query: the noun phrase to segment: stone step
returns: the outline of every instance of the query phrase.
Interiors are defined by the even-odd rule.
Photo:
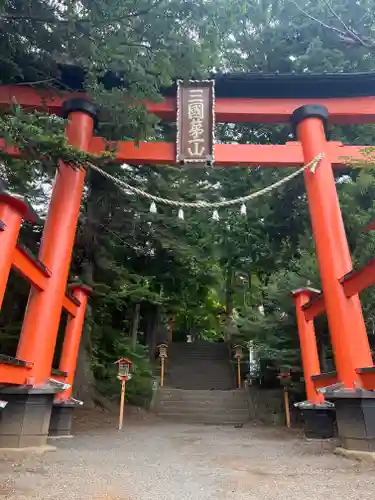
[[[232,389],[232,384],[226,383],[228,384],[222,383],[211,383],[203,384],[202,382],[190,383],[184,383],[179,381],[171,383],[166,382],[164,387],[171,387],[178,388],[182,390],[187,390],[191,391],[202,390],[202,389],[214,391],[223,389],[230,390]]]
[[[248,407],[248,401],[239,400],[227,402],[225,401],[217,401],[195,400],[188,401],[168,400],[158,400],[157,405],[161,407],[162,406],[165,408],[169,408],[173,406],[187,407],[216,409],[219,408],[229,408],[239,409]]]
[[[243,406],[248,404],[248,400],[243,397],[229,398],[212,398],[199,396],[195,398],[193,397],[158,397],[158,401],[165,403],[183,404],[185,405],[204,404],[212,406],[216,405],[231,407],[235,405],[239,406]],[[195,392],[194,390],[190,392]]]
[[[189,390],[188,385],[193,385],[192,390],[196,389],[205,390],[229,390],[233,389],[233,386],[231,378],[216,379],[214,378],[208,378],[203,381],[199,378],[189,378],[185,379],[179,378],[169,377],[165,376],[165,385],[173,388],[185,390]],[[169,380],[173,381],[173,384],[168,384]],[[215,389],[211,386],[213,385],[217,386]]]
[[[159,390],[155,410],[158,415],[164,419],[194,423],[211,424],[215,425],[232,424],[242,424],[249,420],[249,406],[245,391],[243,389],[231,390],[184,390],[164,387]]]
[[[216,401],[226,402],[243,401],[247,401],[247,397],[243,394],[235,395],[231,394],[233,390],[224,391],[220,390],[211,390],[203,391],[208,394],[203,394],[201,389],[190,390],[180,389],[190,393],[186,395],[176,394],[172,394],[158,395],[159,399],[166,401],[170,400],[181,401],[191,401],[195,400],[206,401]],[[222,395],[210,394],[211,393],[215,393],[217,392],[227,392],[227,395],[223,394]],[[163,388],[167,390],[169,388]],[[193,393],[197,393],[196,395]]]
[[[173,348],[177,348],[186,346],[189,348],[227,348],[227,344],[223,342],[218,342],[202,341],[198,341],[187,343],[189,342],[173,342],[173,341],[168,345]]]
[[[202,378],[206,381],[223,382],[228,382],[232,383],[232,377],[228,374],[223,374],[222,376],[216,375],[216,376],[212,374],[212,377],[209,373],[207,376],[203,373],[200,375],[195,374],[190,376],[187,374],[178,378],[176,374],[172,374],[166,373],[164,378],[175,379],[177,380],[175,381],[182,381],[186,382],[190,380],[195,381],[203,381]],[[227,388],[223,388],[224,391]],[[204,389],[203,386],[202,389]]]
[[[181,375],[181,379],[184,380],[201,380],[203,376],[207,381],[207,379],[214,380],[232,380],[232,377],[230,377],[230,372],[224,373],[226,372],[214,373],[209,372],[207,373],[204,372],[200,373],[193,372],[191,373],[183,373],[177,372],[173,371],[175,372],[167,372],[166,371],[165,376],[176,376]]]
[[[228,373],[232,371],[230,365],[225,362],[219,362],[219,363],[215,360],[214,362],[206,363],[176,364],[165,365],[165,372],[172,373],[172,372],[185,373],[197,372],[198,371],[201,373],[211,373],[209,372],[218,373]]]
[[[233,415],[235,416],[204,414],[194,414],[188,415],[185,413],[158,413],[158,416],[166,420],[200,424],[217,425],[231,425],[242,424],[246,423],[249,419],[247,414],[246,416],[240,415],[241,416]]]
[[[156,413],[160,416],[175,415],[183,415],[189,419],[196,419],[203,418],[209,420],[230,420],[245,421],[249,419],[249,412],[248,410],[232,412],[227,411],[219,412],[190,411],[185,411],[182,409],[177,409],[174,411],[165,411],[162,409]]]
[[[168,348],[168,352],[230,352],[224,344],[218,344],[202,345],[194,343],[190,344],[186,343],[181,345],[171,343]]]
[[[200,373],[187,373],[181,374],[181,379],[184,380],[202,380],[203,376],[207,381],[208,379],[213,380],[220,380],[218,381],[227,380],[232,380],[232,377],[230,377],[230,372],[226,373],[221,372],[221,374],[215,373],[207,373],[207,374],[204,372]],[[168,372],[164,375],[172,377],[180,375],[180,373],[178,372]]]
[[[223,397],[228,398],[235,398],[241,396],[245,398],[246,395],[243,389],[219,390],[212,391],[206,390],[196,390],[192,391],[175,388],[161,388],[158,393],[164,397],[172,396],[170,395],[188,398],[191,396],[196,397],[200,396],[204,397],[217,398]]]
[[[225,362],[217,363],[216,361],[211,363],[205,363],[199,364],[200,363],[183,364],[177,364],[165,365],[165,373],[188,374],[200,373],[201,374],[213,373],[218,374],[223,373],[225,374],[233,372],[229,364],[225,364]]]
[[[177,394],[165,395],[159,395],[159,399],[165,401],[185,401],[189,402],[193,401],[224,402],[232,403],[239,401],[247,401],[246,395],[236,395],[234,396],[229,394],[220,396],[214,395],[209,394],[211,392],[218,392],[217,390],[210,391],[206,391],[208,394],[206,395],[200,394],[201,390],[197,389],[198,390],[189,390],[190,395],[181,395]],[[194,392],[197,392],[198,394],[194,396]],[[229,390],[226,392],[231,393],[231,391]],[[226,391],[219,391],[224,392]]]
[[[228,349],[226,343],[212,343],[205,341],[199,341],[192,343],[171,343],[168,350],[168,356],[165,369],[165,387],[176,388],[183,390],[226,390],[233,389],[235,382],[230,363]]]
[[[174,357],[203,356],[224,357],[229,358],[229,351],[226,349],[215,349],[210,348],[204,349],[193,349],[186,347],[177,350],[172,348],[168,348],[168,357]]]
[[[231,366],[224,361],[218,363],[216,360],[208,363],[183,363],[165,364],[165,372],[175,372],[188,373],[192,372],[209,373],[209,372],[222,373],[231,372]]]
[[[202,394],[200,393],[204,392],[200,389],[199,389],[185,391],[190,393],[185,395],[175,394],[170,394],[159,397],[165,400],[189,401],[200,399],[204,401],[210,400],[211,401],[242,401],[247,399],[243,396],[231,395],[232,390],[224,391],[219,390],[221,393],[228,392],[228,394],[219,396],[215,394],[210,395]],[[208,393],[213,392],[211,393],[219,392],[217,389],[212,391],[203,391]],[[198,394],[193,395],[195,391]],[[186,390],[184,389],[175,389],[178,390]]]
[[[219,415],[235,415],[243,417],[247,417],[249,414],[249,409],[247,408],[233,409],[235,410],[226,409],[222,409],[219,411],[214,411],[210,409],[198,408],[193,408],[189,409],[184,407],[177,407],[168,409],[161,407],[157,409],[157,414],[175,414],[179,413],[183,414],[184,413],[188,415],[198,415],[198,414],[218,416]]]
[[[197,364],[197,365],[213,363],[221,364],[225,363],[230,366],[231,362],[228,360],[228,356],[214,356],[216,355],[209,356],[193,355],[195,356],[190,355],[182,356],[174,356],[169,355],[166,361],[166,364],[172,364],[179,365],[181,364],[186,365]]]
[[[210,374],[219,375],[226,375],[232,372],[229,365],[221,364],[223,365],[197,365],[165,366],[165,373],[172,374],[189,376],[193,376],[195,374],[206,375]]]
[[[177,413],[182,412],[189,413],[210,413],[214,414],[235,413],[241,414],[242,413],[249,414],[249,409],[246,405],[241,405],[230,407],[220,405],[216,406],[191,404],[193,405],[169,404],[167,405],[162,403],[156,406],[158,412],[171,413]]]
[[[165,387],[178,389],[185,390],[228,390],[233,389],[234,382],[230,376],[220,378],[216,377],[192,377],[186,378],[174,376],[172,377],[167,375],[165,378]]]
[[[226,358],[221,359],[217,358],[209,358],[205,359],[191,358],[188,357],[184,358],[168,358],[168,360],[165,364],[166,366],[183,367],[188,367],[195,366],[200,367],[213,365],[214,366],[226,366],[230,367],[231,365]]]
[[[184,344],[184,345],[178,348],[174,348],[173,346],[169,346],[168,351],[168,353],[178,354],[195,353],[204,353],[202,354],[211,353],[221,354],[224,353],[229,354],[229,353],[228,349],[224,348],[211,347],[192,347],[187,344]]]
[[[172,352],[173,353],[168,352],[168,359],[214,359],[229,360],[229,354],[227,353],[221,353],[209,351],[205,353],[201,352],[190,352],[184,353],[182,352],[177,354]]]
[[[205,348],[194,348],[190,347],[189,348],[187,344],[182,347],[178,349],[174,348],[170,346],[168,349],[168,353],[171,353],[175,355],[198,354],[209,354],[213,353],[217,355],[225,354],[228,355],[229,351],[225,348],[226,349],[220,348],[211,348],[213,347]]]
[[[165,374],[171,375],[182,376],[187,379],[192,377],[203,376],[207,377],[210,376],[215,376],[221,378],[227,378],[231,374],[231,370],[198,370],[190,369],[182,370],[178,370],[172,369],[174,370],[165,370]]]

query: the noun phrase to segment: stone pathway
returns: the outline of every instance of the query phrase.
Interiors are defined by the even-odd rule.
[[[330,449],[331,445],[307,442],[296,432],[252,426],[244,428],[200,426],[152,421],[137,422],[130,419],[120,434],[115,428],[115,420],[103,418],[105,423],[79,430],[75,438],[57,442],[58,450],[42,455],[0,456],[0,498],[10,500],[243,500],[355,500],[374,499],[375,485],[375,468],[333,455]]]

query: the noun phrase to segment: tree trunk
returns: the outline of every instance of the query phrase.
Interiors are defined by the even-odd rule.
[[[91,342],[92,318],[92,309],[89,301],[86,309],[85,322],[82,334],[77,363],[74,387],[74,394],[76,398],[84,402],[86,407],[91,408],[95,407],[95,403],[93,397],[93,393],[95,386],[95,380],[91,365],[92,346]],[[83,265],[83,279],[85,283],[89,284],[93,282],[93,262],[85,262]]]
[[[137,343],[138,330],[140,317],[140,303],[136,303],[134,310],[134,313],[132,321],[131,334],[131,342],[132,350],[135,351]]]
[[[74,394],[79,400],[83,401],[86,407],[91,408],[97,405],[109,410],[113,407],[106,397],[99,393],[96,387],[96,382],[92,367],[92,329],[94,322],[93,311],[89,300],[86,312],[85,323],[81,339],[77,363],[74,390]],[[82,279],[88,286],[93,285],[94,281],[94,272],[96,268],[96,254],[95,249],[99,226],[100,211],[98,212],[97,196],[103,181],[101,176],[89,170],[86,176],[86,180],[89,187],[86,203],[85,219],[80,237],[80,242],[83,249],[83,262],[81,266],[81,273]],[[98,185],[99,190],[95,189]]]
[[[95,385],[95,380],[91,365],[91,315],[91,306],[88,306],[86,312],[86,319],[82,334],[77,363],[76,373],[74,387],[74,396],[85,403],[85,407],[90,408],[96,407],[93,397],[93,392]]]
[[[159,321],[160,317],[161,307],[160,305],[156,305],[155,308],[154,320],[153,322],[151,334],[152,350],[153,353],[154,351],[155,353],[158,342],[158,337]]]
[[[321,372],[324,373],[328,372],[328,368],[326,352],[326,347],[324,343],[323,336],[321,335],[317,338],[319,338],[318,343],[318,350],[320,366]]]
[[[226,305],[225,303],[226,309],[226,322],[224,335],[225,337],[225,341],[228,342],[231,340],[232,329],[233,315],[233,270],[229,262],[226,271]]]
[[[160,310],[160,305],[151,305],[149,309],[148,316],[148,322],[146,338],[147,343],[149,350],[151,360],[154,359],[157,343],[157,333],[159,320]]]
[[[154,357],[154,353],[152,350],[152,336],[154,320],[155,311],[153,310],[155,309],[153,305],[148,304],[146,316],[147,318],[147,324],[145,332],[146,332],[145,338],[145,342],[148,347],[150,356],[151,359],[155,358]]]

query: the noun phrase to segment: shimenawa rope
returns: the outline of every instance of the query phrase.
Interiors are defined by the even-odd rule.
[[[91,163],[88,166],[99,173],[104,177],[110,180],[119,187],[122,191],[131,192],[152,202],[150,212],[156,212],[156,203],[171,206],[177,208],[194,208],[215,209],[214,218],[219,208],[227,207],[242,204],[241,209],[241,213],[245,215],[246,211],[245,203],[252,200],[265,195],[277,189],[301,174],[310,167],[311,172],[315,173],[316,169],[323,158],[324,154],[320,153],[310,162],[291,174],[281,179],[270,185],[255,192],[238,198],[216,202],[210,202],[200,201],[192,202],[178,201],[153,195],[139,188],[133,186],[119,179]],[[179,213],[179,217],[183,219],[183,214]]]

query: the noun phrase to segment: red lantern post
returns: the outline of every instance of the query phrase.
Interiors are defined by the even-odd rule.
[[[163,387],[164,383],[165,362],[165,360],[167,357],[167,353],[168,345],[163,343],[158,345],[159,356],[161,363],[161,371],[160,386]]]
[[[126,381],[131,378],[130,369],[132,365],[132,361],[127,358],[121,358],[115,362],[118,366],[118,374],[117,378],[122,381],[121,392],[120,408],[119,421],[119,430],[122,430],[123,424],[124,403],[125,401]]]
[[[234,356],[237,361],[237,383],[239,390],[241,387],[241,360],[243,353],[243,347],[240,345],[235,345],[234,348]]]
[[[290,371],[284,371],[280,373],[278,377],[283,387],[284,402],[285,410],[285,414],[286,424],[289,429],[291,426],[290,406],[289,401],[288,383],[290,383],[291,379],[291,375]]]

